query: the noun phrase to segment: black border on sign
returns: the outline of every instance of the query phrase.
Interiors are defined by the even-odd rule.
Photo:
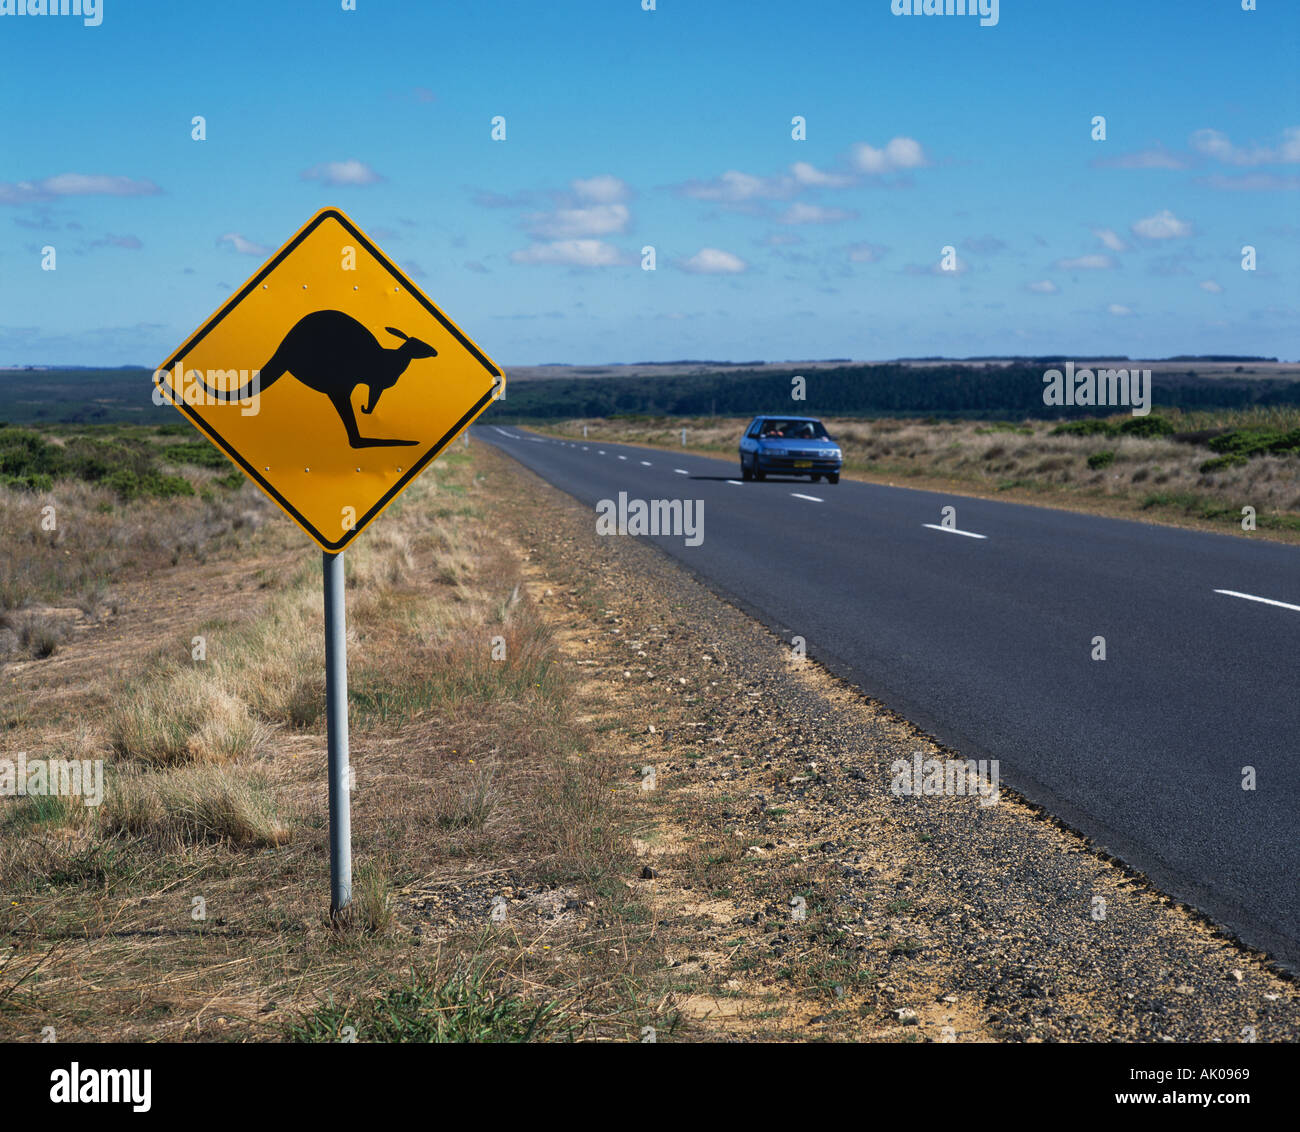
[[[157,369],[170,374],[178,361],[187,355],[214,329],[309,235],[325,220],[333,218],[356,240],[495,378],[494,385],[442,438],[432,445],[380,500],[359,519],[351,530],[338,540],[327,539],[269,483],[263,478],[249,462],[187,405],[173,398],[165,382],[155,381],[171,404],[177,408],[255,482],[321,546],[334,553],[341,551],[428,465],[455,436],[486,408],[493,399],[504,374],[361,232],[337,209],[323,209],[287,244],[259,270],[255,276]]]

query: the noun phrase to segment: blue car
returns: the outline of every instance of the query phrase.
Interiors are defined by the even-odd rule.
[[[758,416],[751,421],[739,445],[742,480],[760,480],[771,474],[799,476],[807,475],[814,483],[824,477],[831,484],[838,483],[842,464],[842,451],[829,435],[820,420],[806,417]]]

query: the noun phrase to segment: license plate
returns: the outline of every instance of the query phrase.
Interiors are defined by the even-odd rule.
[[[795,461],[793,465],[796,468],[808,468],[812,467],[812,461]]]

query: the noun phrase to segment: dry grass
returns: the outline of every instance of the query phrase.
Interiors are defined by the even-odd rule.
[[[53,655],[68,636],[68,627],[66,619],[38,610],[0,612],[0,660],[19,655],[35,659],[44,659]]]
[[[163,773],[134,773],[127,771],[117,775],[100,815],[99,831],[107,837],[121,836],[148,839],[164,847],[176,844],[215,842],[240,847],[266,847],[284,844],[289,833],[279,819],[264,778],[244,770],[214,766],[190,766]]]
[[[95,545],[133,547],[113,526],[156,540],[143,571],[138,557],[99,557],[95,568],[44,579],[50,596],[95,574],[110,595],[127,593],[136,621],[106,617],[55,654],[73,665],[86,649],[103,651],[75,705],[50,713],[28,708],[11,734],[35,757],[68,746],[105,760],[106,798],[99,810],[57,800],[0,802],[0,1038],[24,1039],[53,1024],[61,1040],[321,1037],[344,1016],[383,1031],[371,1001],[420,1010],[421,996],[389,998],[415,968],[437,1002],[461,1003],[496,1036],[552,1034],[534,1020],[562,1002],[566,1035],[633,1033],[646,1017],[635,997],[637,950],[628,948],[627,893],[617,875],[632,859],[615,790],[620,770],[591,756],[550,631],[527,597],[515,552],[480,514],[480,502],[503,498],[504,479],[485,487],[483,466],[501,458],[479,450],[449,454],[347,552],[354,876],[353,904],[341,923],[329,921],[320,556],[308,549],[287,573],[277,526],[213,534],[197,554],[229,562],[230,592],[187,589],[186,570],[174,568],[147,502],[105,513]],[[48,704],[56,658],[23,669],[13,697]],[[38,578],[48,568],[47,547],[26,543],[9,577]],[[191,607],[193,624],[169,616],[167,633],[149,639],[149,616]],[[153,656],[141,669],[114,665],[113,658],[146,642]],[[510,903],[509,920],[495,926],[487,913],[496,897]],[[74,712],[85,701],[107,704],[101,716]],[[130,624],[146,641],[113,638]]]
[[[151,766],[222,762],[257,753],[265,745],[266,729],[252,717],[247,703],[220,686],[211,673],[195,667],[183,668],[171,661],[159,664],[146,680],[125,693],[108,718],[109,737],[115,755]]]
[[[31,492],[0,485],[0,543],[7,551],[0,559],[0,609],[16,609],[39,603],[98,604],[107,598],[113,581],[127,573],[206,559],[207,555],[225,553],[247,542],[275,511],[273,505],[250,486],[234,492],[120,504],[110,490],[83,482],[59,482],[51,492]],[[199,485],[205,476],[196,471],[188,476]],[[52,520],[55,529],[44,529]]]
[[[496,769],[494,763],[476,764],[471,763],[468,768],[461,768],[446,780],[436,783],[433,789],[432,813],[439,827],[443,829],[483,829],[502,800],[502,790],[496,782]]]

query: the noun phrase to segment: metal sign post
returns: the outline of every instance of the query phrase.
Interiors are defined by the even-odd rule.
[[[331,880],[331,918],[336,917],[351,901],[350,781],[349,764],[345,589],[343,552],[333,554],[325,552],[323,556],[328,754],[330,866]]]
[[[329,843],[332,919],[350,905],[352,893],[345,592],[343,550],[462,433],[494,401],[505,397],[505,374],[341,210],[321,209],[153,373],[155,404],[171,403],[322,548],[323,564],[328,752]]]

